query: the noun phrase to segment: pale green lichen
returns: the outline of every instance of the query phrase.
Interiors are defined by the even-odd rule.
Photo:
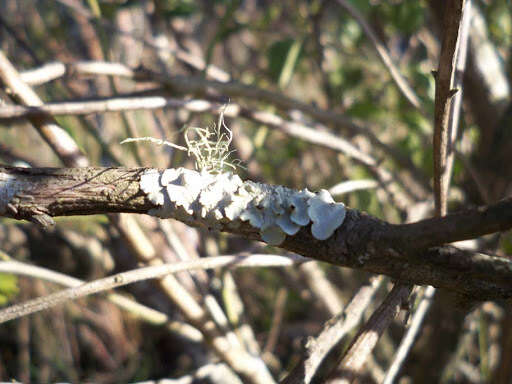
[[[193,157],[195,162],[195,169],[202,173],[217,174],[221,174],[241,168],[244,168],[239,159],[230,159],[231,154],[236,151],[230,149],[233,136],[232,132],[226,125],[224,121],[224,108],[220,111],[218,122],[206,128],[196,127],[186,127],[184,130],[184,135],[186,147],[175,144],[171,142],[150,137],[128,138],[122,141],[121,144],[136,142],[149,142],[153,144],[168,146],[182,151],[186,151],[188,155]]]
[[[344,206],[334,202],[333,198],[327,190],[320,190],[316,196],[309,199],[308,202],[308,215],[313,222],[311,230],[314,237],[320,240],[324,240],[330,237],[334,232],[343,222],[346,214],[346,211]]]
[[[208,227],[221,230],[224,224],[235,229],[243,222],[247,222],[253,227],[258,229],[262,240],[271,245],[280,245],[288,235],[293,236],[302,228],[312,223],[311,232],[316,239],[323,240],[329,238],[342,223],[345,216],[345,206],[341,203],[335,203],[328,191],[322,190],[317,195],[307,190],[297,191],[280,186],[272,186],[248,181],[244,182],[231,172],[239,165],[239,160],[229,161],[232,132],[225,126],[222,111],[217,124],[209,128],[186,128],[185,133],[186,148],[164,141],[151,138],[129,139],[123,142],[146,141],[186,151],[194,157],[197,172],[183,168],[165,170],[161,172],[154,170],[148,170],[141,176],[140,187],[146,193],[148,198],[157,208],[152,209],[147,213],[163,218],[177,218],[181,208],[190,217],[201,218]],[[191,132],[193,137],[188,137]]]
[[[179,168],[161,171],[149,170],[142,175],[140,185],[150,201],[159,207],[148,213],[163,218],[176,218],[178,208],[183,208],[186,213],[195,217],[201,217],[208,227],[218,229],[227,224],[232,228],[238,227],[241,222],[247,222],[253,227],[259,230],[262,240],[272,245],[279,245],[285,240],[286,235],[293,236],[302,228],[312,223],[312,234],[316,239],[324,240],[331,236],[342,223],[345,216],[344,204],[335,202],[327,191],[323,190],[316,194],[306,190],[298,191],[280,186],[272,186],[249,181],[243,182],[238,176],[231,173],[213,174]]]

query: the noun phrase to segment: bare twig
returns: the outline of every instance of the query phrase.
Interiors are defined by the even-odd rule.
[[[263,348],[263,353],[273,353],[278,341],[280,331],[282,327],[283,318],[285,314],[286,303],[288,296],[288,292],[286,288],[280,288],[277,292],[274,307],[270,330],[269,330],[266,342]]]
[[[134,301],[122,295],[115,293],[110,293],[106,295],[107,299],[133,315],[137,318],[155,325],[165,325],[168,330],[192,341],[198,342],[202,340],[202,334],[196,329],[188,324],[177,321],[171,321],[167,315],[161,312]],[[76,287],[85,283],[82,280],[40,267],[27,264],[11,260],[11,261],[0,262],[0,272],[26,276],[70,287]]]
[[[416,338],[421,329],[423,321],[430,308],[435,292],[435,287],[428,286],[422,296],[411,321],[410,325],[395,354],[394,359],[386,374],[383,384],[391,384],[395,382],[396,377],[410,350],[414,344]]]
[[[69,134],[59,126],[51,116],[47,115],[46,116],[32,118],[31,121],[37,129],[42,137],[56,153],[66,166],[80,167],[88,165],[88,161]],[[22,104],[36,106],[44,104],[34,91],[21,80],[18,73],[2,51],[0,51],[0,79],[4,84],[12,93],[13,97],[21,101]]]
[[[379,307],[372,315],[365,325],[361,328],[356,336],[355,336],[351,345],[346,352],[341,362],[336,379],[337,384],[351,383],[353,379],[357,377],[365,362],[367,357],[372,351],[383,332],[399,312],[402,305],[406,303],[412,288],[410,286],[397,283],[393,288]]]
[[[359,190],[377,188],[379,184],[375,180],[367,179],[361,180],[351,180],[345,181],[335,185],[328,190],[334,196],[342,195],[351,192]]]
[[[455,71],[453,75],[453,84],[452,88],[459,90],[453,97],[451,104],[448,132],[448,143],[446,163],[445,168],[441,177],[447,181],[443,183],[445,190],[441,192],[447,196],[450,183],[455,155],[455,142],[459,129],[459,125],[463,94],[463,80],[465,71],[469,36],[472,13],[472,0],[465,0],[464,2],[460,24],[459,39],[458,38],[455,67]]]
[[[372,43],[380,58],[389,72],[392,78],[404,96],[414,108],[422,109],[420,101],[414,91],[407,82],[393,62],[384,44],[379,39],[371,27],[357,9],[345,0],[337,0],[338,4],[344,8],[357,22],[361,27]]]
[[[14,105],[0,107],[0,119],[27,118],[49,115],[81,115],[95,113],[116,112],[134,110],[149,110],[165,108],[181,108],[193,112],[221,112],[223,108],[222,104],[202,99],[194,99],[186,100],[157,96],[140,96],[138,97],[114,97],[106,99],[81,101],[50,103],[39,106],[20,106]],[[377,161],[337,135],[333,134],[326,130],[320,130],[297,123],[287,121],[272,113],[253,111],[235,104],[230,104],[225,109],[225,115],[230,117],[243,116],[260,123],[275,127],[293,136],[340,151],[368,166],[376,167]]]
[[[74,300],[83,297],[140,281],[159,278],[169,274],[198,269],[208,269],[232,267],[277,267],[290,266],[306,260],[300,256],[252,255],[250,256],[220,256],[170,264],[166,264],[141,268],[100,279],[71,288],[60,291],[53,294],[8,307],[0,310],[0,323],[1,323],[56,306],[70,300]],[[0,262],[0,268],[5,265],[5,270],[11,270],[18,265],[14,262]]]
[[[446,172],[450,135],[449,128],[453,97],[458,90],[453,88],[453,80],[456,68],[456,51],[460,33],[460,29],[464,0],[451,0],[446,2],[445,11],[443,38],[438,70],[435,76],[436,82],[435,105],[434,146],[434,186],[436,213],[438,216],[442,216],[446,213],[447,205],[447,196],[449,176]]]
[[[334,317],[326,323],[325,327],[319,335],[314,339],[308,342],[305,356],[286,377],[280,384],[292,384],[320,382],[327,377],[333,368],[332,361],[329,365],[327,360],[329,353],[336,353],[345,342],[347,336],[359,323],[364,313],[384,279],[381,277],[372,279],[372,280],[360,288],[346,307],[343,312]]]

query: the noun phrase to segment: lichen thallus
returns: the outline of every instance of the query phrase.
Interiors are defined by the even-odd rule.
[[[224,124],[224,110],[222,110],[217,125],[207,128],[194,127],[185,129],[186,148],[170,142],[149,137],[125,139],[122,143],[144,141],[167,146],[186,152],[194,157],[196,171],[184,168],[159,170],[155,169],[146,170],[141,176],[140,188],[157,208],[149,209],[148,214],[163,218],[177,218],[187,222],[194,218],[201,217],[203,225],[213,229],[236,229],[245,221],[258,230],[262,240],[271,245],[279,245],[289,236],[297,234],[300,229],[311,224],[311,233],[315,239],[322,240],[329,238],[344,221],[346,210],[344,204],[335,202],[326,189],[314,194],[306,189],[299,191],[284,187],[241,180],[234,172],[241,165],[239,160],[229,160],[233,151],[229,149],[232,139],[232,131]],[[194,131],[194,139],[189,138],[190,130]]]

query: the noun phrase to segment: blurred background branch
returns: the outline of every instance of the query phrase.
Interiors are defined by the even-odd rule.
[[[444,60],[443,41],[456,35],[442,23],[450,2],[434,0],[424,2],[346,1],[286,1],[92,0],[24,1],[0,1],[0,159],[7,165],[40,167],[59,166],[193,167],[186,155],[171,148],[118,144],[128,137],[154,137],[184,146],[181,130],[188,126],[211,126],[226,103],[225,121],[233,132],[233,147],[247,168],[239,171],[242,178],[301,189],[328,189],[346,205],[398,226],[434,216],[435,211],[460,212],[483,204],[497,209],[466,216],[456,214],[407,228],[420,237],[389,236],[386,241],[411,250],[460,239],[448,234],[467,232],[466,241],[420,253],[414,269],[397,260],[394,277],[421,281],[439,274],[439,281],[459,281],[459,287],[479,284],[481,276],[492,276],[485,267],[512,254],[512,236],[503,226],[494,226],[490,235],[477,237],[494,216],[506,219],[512,176],[510,80],[511,10],[506,0],[464,2],[471,5],[471,18],[462,21],[454,60]],[[135,382],[168,378],[175,382],[275,382],[304,376],[306,366],[333,382],[348,376],[357,383],[408,382],[420,383],[511,382],[511,308],[508,301],[480,302],[428,288],[414,289],[407,304],[408,287],[372,277],[394,256],[374,248],[375,255],[381,252],[382,264],[365,264],[364,258],[347,260],[352,268],[339,268],[317,261],[294,267],[181,272],[152,282],[139,282],[104,296],[90,297],[4,324],[0,332],[0,379],[28,382]],[[1,248],[18,263],[79,281],[93,281],[139,267],[188,262],[224,254],[274,254],[282,251],[239,237],[192,228],[175,221],[159,221],[151,217],[112,214],[58,219],[52,230],[5,218],[0,223]],[[13,269],[0,275],[0,303],[7,305],[53,294],[56,283],[17,275]],[[435,95],[442,87],[459,90],[452,99],[447,140],[433,152]],[[358,234],[348,233],[338,255],[357,254],[366,235],[362,227]],[[434,195],[432,187],[442,179],[433,159],[447,151],[443,193]],[[296,249],[322,260],[330,252],[305,239]],[[439,84],[431,70],[453,72],[454,82]],[[469,262],[484,274],[468,282],[462,277]],[[431,264],[452,265],[448,280]],[[120,307],[133,304],[142,315],[130,316]],[[325,336],[330,328],[345,330],[338,340]],[[506,272],[495,274],[497,285],[507,286]]]

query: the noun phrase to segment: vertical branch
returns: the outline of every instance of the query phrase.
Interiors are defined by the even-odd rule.
[[[449,129],[448,133],[449,137],[446,162],[446,166],[441,177],[447,181],[443,184],[445,189],[440,192],[447,197],[451,178],[455,154],[455,142],[458,132],[463,94],[463,81],[467,58],[468,44],[472,13],[472,0],[465,0],[463,7],[459,32],[459,37],[456,56],[455,71],[453,81],[453,89],[458,90],[453,98],[450,111],[449,120]]]
[[[449,120],[447,134],[448,138],[445,168],[440,176],[440,180],[446,181],[440,184],[442,187],[439,202],[444,201],[444,212],[439,207],[439,211],[442,215],[446,213],[446,204],[454,159],[454,143],[457,135],[461,104],[462,100],[462,81],[465,68],[467,53],[467,48],[471,15],[471,0],[466,0],[462,12],[455,66],[455,72],[453,75],[453,88],[458,90],[451,103],[448,119]],[[428,286],[425,291],[412,318],[410,326],[400,343],[393,361],[385,377],[384,384],[388,384],[393,383],[412,347],[420,330],[424,319],[431,306],[436,291],[434,287]]]
[[[442,216],[446,214],[447,206],[447,195],[449,178],[446,171],[447,167],[447,157],[449,145],[450,133],[450,120],[453,97],[457,91],[453,88],[456,65],[456,57],[457,43],[459,39],[462,16],[462,12],[465,0],[447,0],[445,7],[445,13],[443,27],[443,38],[438,69],[436,75],[434,138],[433,142],[434,158],[434,188],[436,212],[436,216]]]
[[[466,63],[468,38],[471,14],[471,0],[463,1],[455,0],[449,2],[446,6],[444,24],[444,35],[438,72],[436,78],[435,120],[434,135],[434,177],[436,209],[436,216],[444,216],[447,212],[447,200],[454,158],[454,143],[457,135],[462,97],[462,81]],[[393,361],[385,377],[384,384],[388,384],[394,382],[398,373],[414,343],[427,313],[431,306],[436,290],[433,286],[428,286],[425,291],[412,318],[411,324],[401,341]],[[457,23],[453,23],[452,17],[459,14],[459,8],[461,13]]]

